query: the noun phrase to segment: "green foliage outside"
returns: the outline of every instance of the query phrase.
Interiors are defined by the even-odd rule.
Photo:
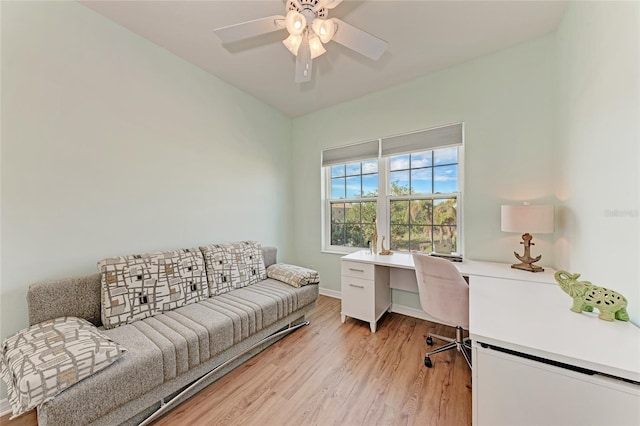
[[[375,231],[376,202],[372,201],[368,202],[336,203],[332,204],[331,215],[332,219],[331,230],[331,237],[332,245],[340,245],[352,247],[359,247],[368,248],[368,242]]]
[[[446,199],[410,200],[392,200],[390,204],[390,215],[391,235],[390,248],[397,251],[418,251],[429,252],[434,250],[439,252],[446,253],[457,251],[457,206],[455,197]],[[331,245],[338,245],[367,248],[375,227],[376,202],[372,201],[346,203],[332,203],[331,216]],[[392,182],[390,187],[392,196],[404,196],[410,194],[408,186],[401,186],[396,182]],[[373,195],[368,193],[365,197]]]

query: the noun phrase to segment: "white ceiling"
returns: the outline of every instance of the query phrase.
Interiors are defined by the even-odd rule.
[[[337,17],[389,42],[389,47],[379,61],[373,61],[333,42],[327,43],[327,53],[313,60],[312,82],[294,84],[295,59],[280,41],[285,38],[285,30],[224,46],[212,30],[216,28],[285,12],[284,0],[243,1],[82,1],[86,6],[212,74],[266,102],[291,117],[299,116],[355,98],[553,32],[559,24],[566,5],[566,1],[344,1],[329,13],[329,17]]]

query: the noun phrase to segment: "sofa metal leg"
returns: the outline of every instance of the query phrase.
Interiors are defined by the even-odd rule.
[[[138,426],[146,426],[167,412],[175,403],[177,401],[195,387],[217,372],[243,355],[268,341],[272,339],[289,333],[309,324],[311,324],[306,320],[302,322],[294,325],[289,324],[288,327],[266,337],[235,356],[216,367],[192,383],[180,393],[168,401],[160,400],[160,407],[142,422]]]

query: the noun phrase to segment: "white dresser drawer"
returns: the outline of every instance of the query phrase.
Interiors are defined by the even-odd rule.
[[[375,320],[374,315],[375,299],[375,283],[371,280],[367,280],[353,277],[343,276],[341,293],[342,299],[342,314],[354,318],[370,322]]]
[[[375,265],[371,264],[355,262],[345,261],[341,261],[341,272],[342,276],[345,276],[357,278],[368,279],[373,280],[375,277]]]

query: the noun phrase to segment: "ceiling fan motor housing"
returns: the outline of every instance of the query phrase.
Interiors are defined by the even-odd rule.
[[[298,12],[304,15],[310,25],[314,18],[326,19],[327,15],[327,9],[323,7],[320,0],[287,0],[287,12],[293,10]]]

